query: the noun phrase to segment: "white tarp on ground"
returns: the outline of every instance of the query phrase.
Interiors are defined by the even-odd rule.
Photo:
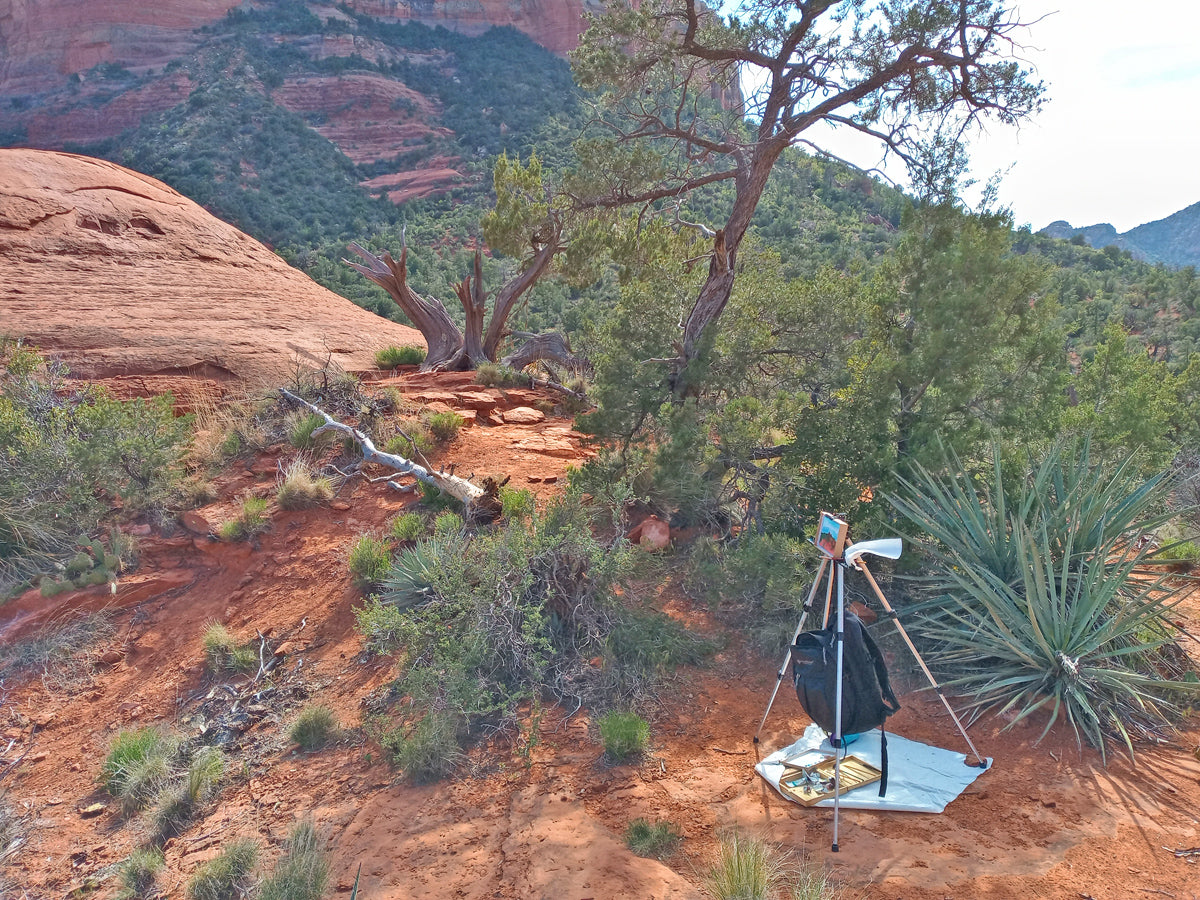
[[[863,786],[839,797],[842,808],[870,809],[939,813],[985,770],[965,764],[967,757],[962,754],[924,744],[889,733],[887,737],[889,764],[886,796],[878,797],[879,783]],[[795,743],[773,753],[757,764],[755,769],[782,795],[779,782],[785,775],[784,759],[805,766],[834,753],[822,728],[812,723]],[[846,754],[858,757],[877,768],[881,767],[881,734],[877,729],[862,735],[846,748]],[[831,798],[816,805],[831,808],[835,801]]]

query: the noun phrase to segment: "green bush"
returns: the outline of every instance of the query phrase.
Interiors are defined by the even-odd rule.
[[[1150,559],[1135,537],[1165,520],[1165,478],[1141,479],[1130,456],[1113,467],[1093,465],[1086,444],[1079,447],[1056,447],[1026,476],[1007,483],[998,460],[989,478],[969,474],[956,459],[949,459],[946,476],[919,469],[893,502],[900,511],[938,542],[927,544],[931,571],[917,582],[925,599],[917,626],[931,646],[930,660],[946,678],[946,685],[968,694],[973,710],[995,708],[1014,713],[1009,726],[1039,712],[1048,713],[1044,736],[1061,714],[1077,734],[1105,754],[1106,737],[1118,737],[1131,752],[1133,737],[1156,738],[1179,720],[1188,702],[1200,695],[1200,684],[1185,679],[1185,657],[1174,643],[1178,628],[1166,614],[1178,599],[1178,589],[1145,574]]]
[[[296,510],[312,507],[332,499],[334,495],[333,481],[328,477],[315,475],[308,460],[298,457],[290,462],[278,480],[276,492],[276,502],[281,509]]]
[[[310,819],[298,823],[292,830],[285,844],[283,854],[272,871],[261,883],[255,896],[259,900],[320,900],[328,883],[329,865],[322,847],[322,841]]]
[[[388,573],[390,566],[389,546],[379,538],[365,533],[356,539],[349,552],[348,562],[353,581],[356,587],[365,592],[376,588]]]
[[[288,433],[288,439],[291,446],[301,450],[311,450],[316,448],[325,436],[325,434],[314,437],[313,432],[326,424],[325,418],[310,412],[294,414],[290,422]]]
[[[463,527],[463,519],[457,512],[447,511],[436,516],[434,521],[433,528],[434,537],[445,540],[458,535]]]
[[[410,345],[400,346],[391,345],[375,353],[374,360],[376,367],[382,369],[392,369],[398,366],[407,365],[420,365],[426,357],[426,351],[422,347]]]
[[[117,867],[121,886],[118,896],[119,900],[142,900],[155,894],[155,881],[165,862],[162,850],[156,847],[136,849]]]
[[[451,411],[432,413],[427,417],[426,422],[433,437],[437,444],[442,445],[451,443],[458,434],[465,421],[462,417]]]
[[[264,498],[250,497],[243,502],[242,509],[237,517],[222,524],[218,529],[218,534],[223,540],[230,541],[249,540],[262,533],[270,527],[270,520],[267,514],[268,501]]]
[[[414,783],[421,784],[439,780],[453,773],[461,764],[465,757],[458,741],[458,718],[445,711],[429,711],[410,729],[398,729],[385,736],[381,742],[385,751],[389,753],[392,763],[404,772]]]
[[[255,670],[259,664],[258,655],[254,647],[247,645],[239,645],[224,625],[218,622],[212,622],[207,626],[202,639],[203,650],[207,668],[212,675],[219,676],[228,673],[240,673]]]
[[[323,748],[333,739],[338,730],[338,724],[333,711],[328,707],[321,705],[311,705],[304,708],[289,730],[289,738],[303,750],[312,751]]]
[[[425,532],[425,522],[423,517],[417,513],[410,512],[399,515],[392,519],[388,529],[390,537],[399,542],[412,542],[418,540]]]
[[[107,792],[119,800],[125,814],[136,812],[148,803],[168,780],[171,774],[171,762],[178,749],[178,740],[163,729],[149,726],[132,730],[121,730],[113,740],[101,767],[100,780]]]
[[[384,452],[410,459],[414,457],[415,453],[426,454],[432,453],[436,446],[436,442],[429,426],[422,422],[405,422],[402,434],[395,434],[385,441],[383,447]]]
[[[531,383],[530,377],[514,369],[490,362],[484,362],[477,366],[475,372],[476,382],[487,386],[502,387],[529,387]]]
[[[74,556],[77,543],[95,531],[118,497],[125,513],[142,512],[158,517],[173,503],[183,472],[183,459],[191,423],[188,417],[176,418],[170,396],[147,400],[115,401],[100,390],[67,381],[67,368],[18,342],[0,338],[0,447],[4,448],[4,466],[0,468],[0,594]]]
[[[522,519],[531,517],[536,509],[536,500],[531,490],[511,488],[506,485],[500,488],[498,494],[501,504],[503,517]]]
[[[251,877],[258,855],[258,846],[252,839],[236,838],[227,843],[216,857],[201,865],[186,885],[185,893],[188,900],[239,900],[244,897],[250,885]]]
[[[639,856],[662,860],[674,853],[682,839],[682,835],[674,824],[668,821],[657,821],[651,824],[646,818],[639,818],[631,821],[625,832],[624,838],[629,850]]]
[[[200,805],[215,793],[224,771],[224,758],[220,750],[212,746],[196,750],[188,761],[186,770],[175,777],[159,791],[155,799],[155,807],[151,816],[151,827],[157,841],[163,841],[179,833],[192,821]]]
[[[619,762],[625,761],[644,752],[649,747],[649,724],[635,713],[630,712],[610,711],[600,718],[598,725],[605,752],[609,759]]]

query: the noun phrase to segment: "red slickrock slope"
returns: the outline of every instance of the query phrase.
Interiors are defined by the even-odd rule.
[[[324,289],[260,244],[160,182],[105,161],[50,151],[0,149],[0,333],[22,336],[65,359],[77,375],[88,378],[197,376],[221,382],[277,381],[297,359],[313,364],[329,357],[337,365],[354,371],[371,367],[374,351],[391,344],[422,344],[419,332],[383,319]]]

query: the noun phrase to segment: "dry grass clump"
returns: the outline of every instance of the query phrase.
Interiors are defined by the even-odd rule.
[[[255,649],[247,645],[239,645],[224,625],[218,622],[212,622],[205,630],[202,641],[206,664],[210,673],[217,676],[227,673],[247,672],[257,668],[259,661]]]
[[[333,739],[338,730],[338,723],[334,713],[330,708],[322,705],[310,705],[303,710],[289,731],[289,738],[307,752],[323,748]]]
[[[221,539],[232,542],[251,539],[267,530],[270,526],[270,519],[268,513],[268,502],[265,498],[251,497],[243,501],[242,510],[235,518],[223,523],[216,530]]]
[[[331,500],[335,494],[332,480],[328,476],[317,475],[314,471],[310,460],[304,457],[296,457],[286,467],[277,481],[276,502],[281,509],[294,510],[309,508]]]
[[[329,865],[322,847],[323,842],[312,821],[306,819],[295,825],[286,842],[283,854],[271,873],[261,883],[256,894],[257,900],[320,900],[328,883]]]
[[[102,650],[114,640],[116,632],[108,617],[101,613],[74,614],[48,624],[25,640],[0,646],[0,680],[15,674],[40,670],[44,687],[54,693],[73,693],[91,684]]]
[[[225,845],[217,856],[200,866],[186,885],[185,894],[188,900],[240,900],[249,889],[252,874],[258,855],[258,846],[252,839],[236,838]]]
[[[802,861],[791,851],[769,842],[732,830],[721,836],[716,860],[705,878],[705,887],[713,900],[822,900],[837,900],[844,895],[843,888],[825,873]]]

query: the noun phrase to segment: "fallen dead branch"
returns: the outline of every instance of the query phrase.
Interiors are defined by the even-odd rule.
[[[356,429],[334,419],[321,408],[306,401],[282,387],[278,392],[290,402],[304,407],[325,420],[325,424],[314,430],[313,435],[333,431],[356,442],[362,450],[364,461],[378,464],[389,468],[402,475],[409,475],[421,482],[449,494],[463,503],[470,519],[473,505],[485,495],[484,489],[463,478],[442,472],[436,472],[404,457],[378,450],[369,437]],[[400,486],[389,479],[389,485]]]

